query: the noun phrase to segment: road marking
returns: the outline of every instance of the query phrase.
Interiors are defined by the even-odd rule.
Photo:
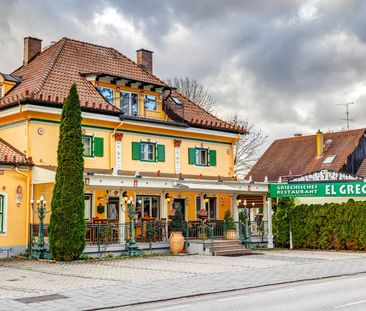
[[[360,300],[362,301],[358,301],[346,304],[340,305],[334,307],[334,308],[338,309],[336,308],[341,308],[350,306],[364,303],[366,302],[366,300]]]
[[[169,310],[177,309],[182,308],[190,307],[192,305],[177,305],[179,306],[174,306],[165,308],[155,309],[156,311]]]
[[[334,282],[326,282],[324,283],[315,284],[309,285],[313,287],[328,285],[331,284],[334,284]]]
[[[268,293],[278,293],[292,291],[295,289],[291,288],[290,289],[286,289],[273,291],[269,291]]]
[[[238,296],[234,297],[228,298],[217,300],[218,302],[222,302],[227,301],[239,299],[245,298],[248,296]]]

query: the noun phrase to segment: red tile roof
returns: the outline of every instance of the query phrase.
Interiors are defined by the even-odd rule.
[[[86,80],[85,75],[92,73],[99,73],[152,84],[158,86],[169,88],[164,82],[113,48],[96,45],[67,38],[63,38],[38,54],[28,65],[21,67],[13,72],[13,76],[21,77],[22,82],[14,88],[0,100],[0,106],[7,106],[19,100],[23,100],[28,98],[49,103],[63,103],[73,82],[76,82],[82,106],[99,110],[116,112],[120,110],[107,102],[90,82]],[[183,116],[186,123],[193,125],[201,124],[214,124],[210,127],[239,132],[232,125],[213,116],[184,97],[184,107],[187,111],[187,116]],[[176,91],[176,96],[181,96]]]
[[[32,165],[32,163],[31,159],[27,159],[25,155],[21,152],[2,139],[0,137],[0,163],[3,164],[15,164]]]
[[[365,128],[347,131],[330,133],[324,133],[324,143],[331,138],[332,142],[328,148],[325,148],[322,156],[318,158],[316,155],[316,135],[301,136],[275,140],[258,161],[247,175],[248,179],[250,175],[254,181],[263,181],[266,175],[270,181],[277,181],[280,176],[297,176],[307,174],[322,169],[337,171],[341,170],[345,164],[349,156],[357,147],[362,136],[365,132]],[[330,164],[322,164],[325,158],[332,155],[336,156]]]

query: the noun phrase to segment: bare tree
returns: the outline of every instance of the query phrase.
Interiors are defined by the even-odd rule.
[[[244,126],[247,130],[248,134],[243,135],[236,145],[234,151],[234,155],[235,175],[246,175],[258,159],[259,157],[259,149],[266,141],[269,135],[265,135],[261,130],[257,131],[255,130],[253,125],[249,124],[248,120],[240,117],[238,113],[236,113],[230,117],[228,121],[233,124],[238,125]]]
[[[178,77],[170,78],[166,79],[166,83],[172,87],[176,87],[178,91],[198,105],[202,108],[211,113],[215,111],[216,105],[216,101],[212,96],[208,94],[207,90],[203,83],[199,82],[194,78],[186,76],[184,77]]]

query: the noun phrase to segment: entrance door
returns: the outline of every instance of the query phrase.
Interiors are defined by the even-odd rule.
[[[117,197],[110,197],[108,201],[107,212],[107,218],[113,220],[118,220],[119,216],[119,198]]]
[[[185,199],[179,198],[174,198],[173,207],[173,208],[177,210],[179,208],[180,208],[182,213],[184,221],[186,219],[185,210]]]

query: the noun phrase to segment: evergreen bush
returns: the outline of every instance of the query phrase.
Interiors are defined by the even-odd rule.
[[[80,102],[76,86],[74,83],[71,88],[68,96],[64,103],[62,111],[57,154],[57,159],[58,165],[56,175],[56,183],[53,191],[53,195],[51,205],[51,218],[49,228],[49,244],[52,255],[55,260],[65,261],[77,260],[84,250],[85,242],[85,234],[86,228],[84,216],[84,193],[83,176],[84,166],[82,137],[81,120],[82,120]]]
[[[273,220],[273,233],[275,237],[276,245],[280,247],[289,247],[289,233],[291,229],[292,234],[293,246],[299,248],[347,250],[366,250],[366,202],[356,201],[351,199],[345,203],[337,203],[315,204],[309,205],[303,204],[295,206],[293,199],[280,199],[277,205]]]
[[[179,232],[179,231],[183,232],[184,235],[186,231],[186,223],[183,218],[182,208],[181,207],[177,207],[176,209],[175,207],[175,213],[172,217],[171,221],[169,223],[169,232]]]
[[[230,210],[231,209],[227,209],[225,212],[224,216],[225,226],[226,230],[235,230],[236,228],[235,224],[234,219]]]

